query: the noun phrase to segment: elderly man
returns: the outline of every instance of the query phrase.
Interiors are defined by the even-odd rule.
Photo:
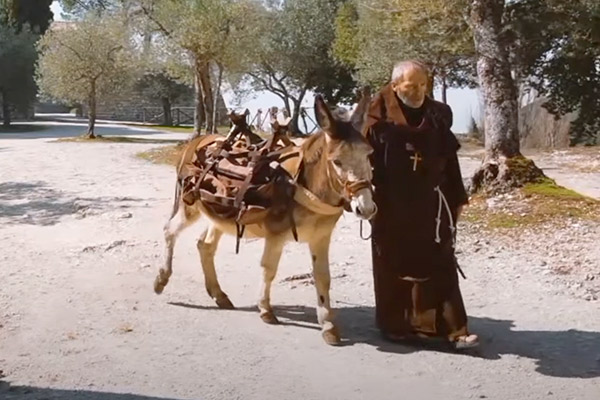
[[[377,325],[384,337],[393,341],[421,338],[442,338],[458,349],[472,347],[478,344],[478,337],[468,332],[467,317],[459,287],[456,258],[454,252],[456,221],[468,199],[462,180],[457,155],[459,144],[451,130],[452,116],[451,108],[428,97],[429,72],[426,66],[416,61],[403,61],[394,66],[391,82],[374,97],[369,109],[365,133],[374,150],[372,158],[376,202],[379,211],[372,223],[372,249]]]

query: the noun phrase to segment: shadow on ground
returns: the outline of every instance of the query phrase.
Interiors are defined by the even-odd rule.
[[[140,202],[145,202],[150,199],[123,197],[112,197],[108,196],[89,198],[71,196],[67,193],[50,187],[43,181],[35,182],[0,182],[0,221],[5,225],[18,224],[23,224],[47,226],[57,224],[63,216],[75,214],[82,218],[88,215],[97,214],[104,210],[113,210],[133,207]]]
[[[0,132],[0,139],[36,139],[45,138],[49,139],[56,138],[61,138],[80,137],[86,134],[87,130],[87,124],[80,122],[40,122],[37,124],[26,125],[21,129],[19,125],[15,125],[15,131],[11,132]],[[127,126],[116,123],[104,124],[99,123],[96,125],[95,134],[105,136],[121,136],[142,135],[151,139],[153,135],[164,134],[164,131],[140,127]]]
[[[12,386],[6,382],[0,380],[0,397],[4,400],[179,400],[175,398],[164,398],[143,396],[143,395],[101,392],[97,392],[86,390],[81,391],[73,390],[63,390],[25,386]]]
[[[480,336],[482,342],[479,348],[457,353],[458,355],[489,360],[499,360],[505,355],[512,355],[536,360],[536,372],[547,376],[567,378],[600,378],[600,332],[590,332],[571,329],[563,331],[526,331],[512,330],[515,326],[513,321],[476,317],[469,317],[470,330]],[[375,308],[364,306],[338,307],[338,322],[342,332],[344,346],[367,344],[376,347],[378,351],[389,353],[405,354],[422,351],[451,352],[448,348],[439,344],[399,344],[383,340],[375,326]],[[310,307],[288,306],[274,306],[274,310],[282,325],[291,325],[312,329],[319,329],[315,309]],[[182,303],[168,303],[172,305],[202,310],[213,310],[217,306],[201,306]],[[253,312],[259,313],[256,307],[242,307],[232,311]]]

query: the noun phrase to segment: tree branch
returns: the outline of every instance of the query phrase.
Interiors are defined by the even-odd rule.
[[[80,61],[85,62],[85,59],[72,47],[68,45],[62,41],[57,37],[53,38],[57,41],[57,43],[71,51]]]
[[[172,33],[159,21],[153,16],[151,11],[147,7],[142,4],[140,6],[144,14],[150,21],[156,24],[160,31],[164,33],[166,36],[171,37]]]

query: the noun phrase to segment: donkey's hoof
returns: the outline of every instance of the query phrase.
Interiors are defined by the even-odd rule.
[[[278,319],[272,311],[268,311],[268,312],[261,313],[260,316],[263,322],[274,325],[279,323]]]
[[[161,294],[163,291],[166,285],[166,284],[161,278],[160,276],[161,275],[157,276],[154,282],[154,290],[156,294]]]
[[[220,309],[227,309],[231,310],[236,308],[227,296],[223,296],[223,297],[218,298],[215,300],[217,305]]]
[[[322,331],[322,336],[326,344],[334,346],[340,345],[341,341],[337,328],[334,327],[329,329]]]

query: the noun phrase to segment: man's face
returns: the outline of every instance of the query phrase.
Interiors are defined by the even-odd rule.
[[[392,83],[392,88],[403,103],[412,108],[419,108],[424,102],[428,86],[428,78],[426,72],[418,68],[413,67],[407,69],[404,73],[402,78]]]

